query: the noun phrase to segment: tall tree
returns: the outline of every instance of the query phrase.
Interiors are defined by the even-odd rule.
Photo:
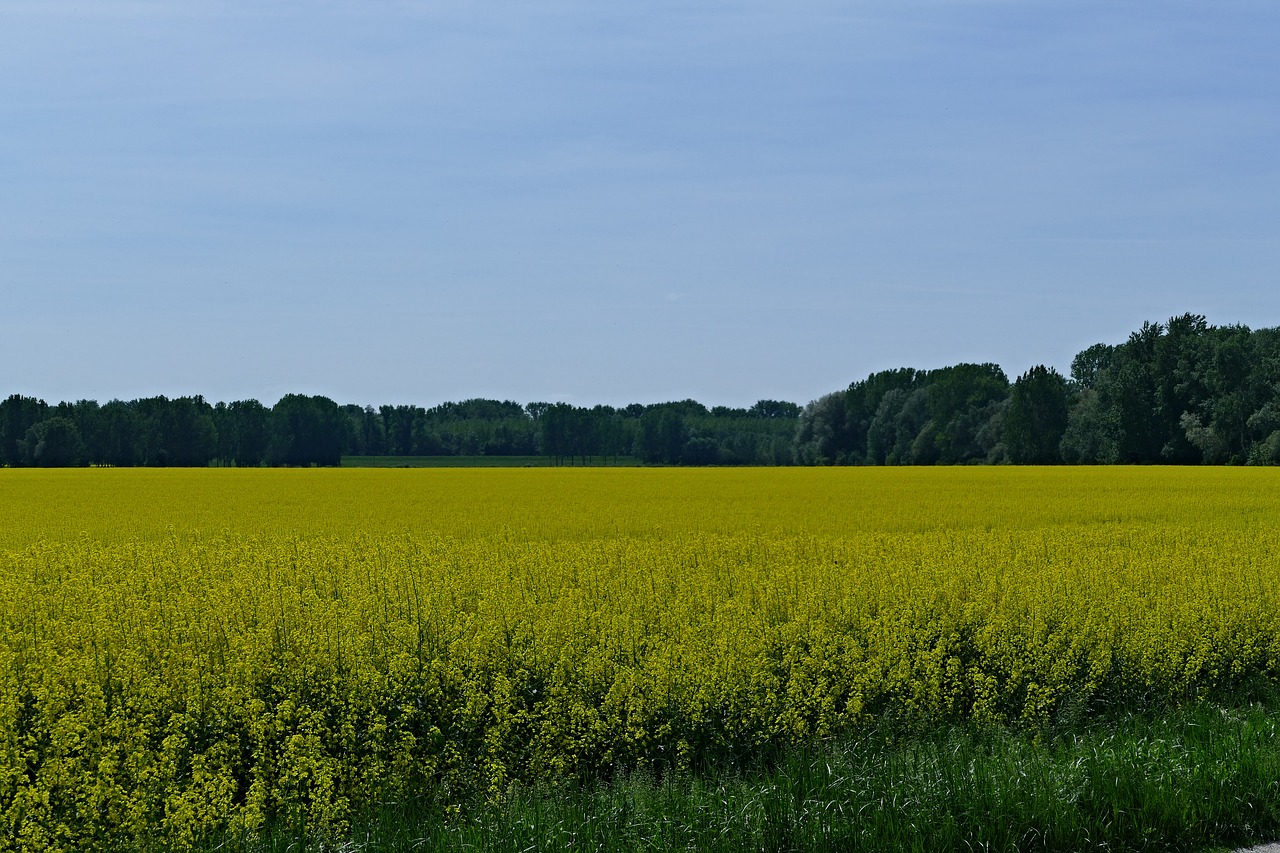
[[[666,403],[648,407],[640,419],[640,427],[637,438],[637,451],[642,460],[649,463],[675,465],[682,463],[690,433],[686,420],[686,415],[707,416],[707,410],[699,405],[689,406],[692,401],[684,401],[680,403]]]
[[[25,452],[21,443],[26,441],[28,431],[49,416],[49,406],[42,400],[15,394],[0,402],[0,465],[19,466],[30,463],[29,457]]]
[[[85,451],[79,432],[74,422],[69,417],[55,415],[37,424],[29,429],[25,441],[32,464],[43,467],[69,467],[83,464]]]
[[[841,391],[824,395],[805,406],[800,416],[796,436],[796,454],[803,465],[828,465],[847,464],[855,451],[846,424],[848,393]]]
[[[1059,447],[1068,425],[1068,382],[1054,369],[1040,365],[1026,372],[1014,383],[1007,408],[1004,413],[1003,430],[1005,449],[1010,461],[1019,464],[1051,464],[1063,461]]]
[[[265,461],[271,438],[271,410],[256,399],[234,401],[227,407],[229,424],[234,433],[231,444],[232,452],[231,460],[238,467],[258,467]]]
[[[753,404],[746,412],[747,417],[788,420],[797,420],[802,408],[793,402],[763,399]]]
[[[982,428],[996,413],[998,406],[1009,395],[1009,383],[1002,369],[994,364],[961,363],[952,367],[931,371],[927,379],[928,401],[931,423],[927,427],[937,448],[938,460],[950,464],[985,460],[986,450],[977,439]]]
[[[871,373],[866,379],[852,383],[846,391],[844,406],[844,421],[840,429],[843,434],[839,440],[840,454],[848,464],[857,464],[865,461],[874,464],[884,464],[884,455],[877,459],[871,457],[871,430],[885,397],[895,392],[903,392],[895,396],[898,402],[904,401],[925,384],[927,372],[908,367]],[[878,433],[875,443],[881,445],[885,437],[885,423],[882,419],[877,429]],[[892,409],[898,403],[890,403]]]
[[[290,394],[282,398],[270,412],[270,440],[267,452],[267,462],[272,465],[301,466],[340,466],[344,433],[343,415],[335,402],[327,397]]]
[[[202,396],[178,398],[170,402],[164,444],[167,455],[167,464],[184,467],[205,467],[217,454],[218,438],[213,419],[213,409]]]
[[[116,466],[134,466],[142,463],[141,446],[141,429],[137,412],[134,405],[117,399],[113,399],[101,407],[98,418],[100,424],[103,445],[102,458],[94,460],[101,464]]]

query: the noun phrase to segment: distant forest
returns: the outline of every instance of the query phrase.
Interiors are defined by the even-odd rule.
[[[764,399],[749,408],[710,407],[692,400],[612,407],[472,399],[425,408],[413,405],[343,406],[324,396],[286,395],[271,408],[255,400],[210,404],[201,396],[49,404],[16,394],[0,403],[0,466],[333,466],[345,456],[542,456],[559,465],[632,458],[654,465],[794,465],[1071,464],[1280,464],[1280,330],[1210,325],[1202,315],[1183,314],[1164,323],[1146,323],[1123,344],[1096,344],[1074,356],[1069,378],[1046,366],[1034,367],[1011,383],[999,365],[964,363],[932,370],[905,368],[878,372],[806,405]]]

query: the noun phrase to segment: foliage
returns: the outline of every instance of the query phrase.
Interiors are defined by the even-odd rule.
[[[1275,329],[1252,331],[1242,326],[1213,327],[1200,315],[1183,314],[1164,323],[1146,323],[1123,344],[1112,347],[1097,345],[1078,355],[1072,372],[1084,393],[1073,410],[1061,448],[1066,461],[1156,463],[1235,463],[1274,464],[1265,448],[1255,452],[1255,446],[1264,445],[1278,424],[1273,415],[1280,386],[1280,340]]]
[[[446,403],[427,409],[417,405],[339,406],[326,397],[288,394],[270,408],[253,399],[210,405],[201,397],[112,400],[103,407],[89,400],[49,407],[44,401],[15,395],[0,403],[0,466],[64,467],[82,465],[179,467],[339,465],[341,457],[497,457],[522,465],[521,458],[540,455],[557,464],[588,464],[636,456],[653,465],[784,465],[794,463],[793,439],[800,408],[792,403],[764,399],[745,409],[720,407],[710,410],[693,400],[649,405],[576,407],[565,403],[529,403],[476,399]]]
[[[211,406],[200,397],[49,404],[16,394],[0,403],[0,466],[114,465],[177,466],[337,465],[341,456],[543,457],[557,465],[585,465],[628,457],[663,466],[767,465],[1104,464],[1277,464],[1280,460],[1280,329],[1211,326],[1202,315],[1182,314],[1162,323],[1145,323],[1123,343],[1091,345],[1073,358],[1070,381],[1043,364],[1025,372],[1012,386],[998,365],[965,363],[929,370],[902,368],[877,372],[801,407],[784,401],[761,400],[747,408],[707,407],[692,399],[621,407],[471,399],[437,405],[338,406],[326,398],[289,394],[270,408],[253,400]]]
[[[340,465],[343,445],[344,426],[341,413],[336,403],[325,396],[290,395],[283,397],[271,411],[269,420],[271,438],[266,450],[266,461],[273,465],[303,466],[313,464],[333,466]]]
[[[874,373],[843,391],[825,395],[803,409],[797,434],[796,453],[801,464],[958,464],[978,462],[1058,463],[1276,464],[1280,424],[1280,330],[1210,326],[1202,315],[1183,314],[1162,323],[1145,323],[1121,345],[1096,344],[1075,355],[1070,382],[1043,364],[1022,375],[1012,387],[996,365],[961,364],[934,370],[899,369]]]
[[[710,773],[634,774],[595,785],[547,784],[514,787],[501,802],[470,802],[451,815],[412,800],[379,808],[355,825],[341,849],[356,851],[554,851],[738,853],[745,850],[848,853],[974,851],[1204,851],[1272,839],[1280,832],[1280,724],[1274,699],[1258,704],[1225,697],[1226,701],[1139,715],[1129,714],[1048,735],[966,726],[945,727],[918,737],[880,730],[785,750],[754,768],[720,768]],[[226,853],[332,849],[282,828],[263,837],[219,838],[215,849]]]
[[[1041,365],[1032,369],[1018,379],[1014,385],[1003,421],[1003,434],[1005,449],[1010,460],[1015,463],[1050,464],[1061,460],[1059,447],[1068,426],[1068,387],[1065,379],[1053,369]]]

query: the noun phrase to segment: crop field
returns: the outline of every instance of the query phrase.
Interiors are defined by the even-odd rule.
[[[554,467],[555,461],[545,456],[514,456],[492,455],[450,456],[399,456],[378,455],[374,456],[342,456],[342,467],[405,468],[492,468],[515,467]],[[604,467],[637,466],[641,463],[633,456],[616,457],[592,457],[589,461],[589,467]],[[575,458],[570,461],[567,457],[563,462],[564,467],[573,467],[581,465],[580,459]]]
[[[776,747],[877,730],[922,731],[956,722],[1033,733],[1079,722],[1108,707],[1157,701],[1190,704],[1252,682],[1280,681],[1280,472],[1265,469],[1011,468],[893,469],[536,469],[0,470],[0,845],[7,849],[183,848],[217,833],[251,833],[276,822],[339,836],[372,805],[424,797],[446,812],[474,797],[498,802],[522,786],[730,766]]]

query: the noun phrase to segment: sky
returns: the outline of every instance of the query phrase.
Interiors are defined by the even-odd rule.
[[[475,397],[614,405],[694,398],[710,406],[779,399],[803,404],[881,369],[995,361],[1012,379],[1039,363],[1067,372],[1074,354],[1095,342],[1119,343],[1142,324],[1191,311],[1216,324],[1280,325],[1280,4],[1260,2],[925,0],[703,0],[699,2],[333,0],[0,0],[0,391],[62,400],[201,395],[212,401],[276,400],[285,393],[324,394],[341,403],[426,405]]]

